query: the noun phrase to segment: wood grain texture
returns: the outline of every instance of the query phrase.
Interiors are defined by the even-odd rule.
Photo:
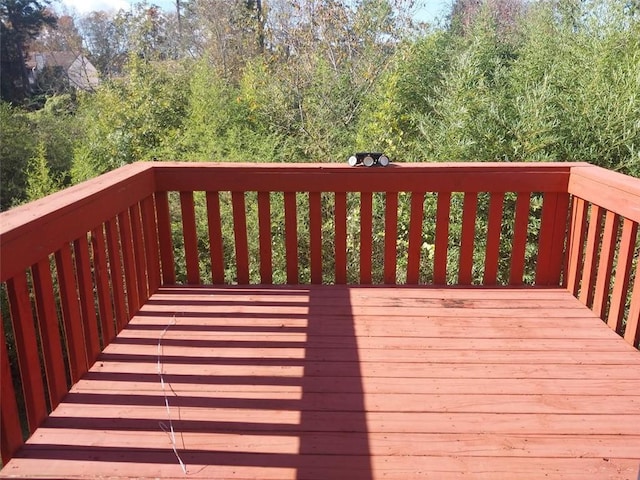
[[[162,273],[162,284],[166,285],[175,283],[175,269],[173,245],[171,230],[171,223],[168,198],[167,192],[159,191],[154,194],[156,207],[156,211],[158,226],[158,232],[160,253],[160,257]]]
[[[74,241],[74,255],[76,266],[76,273],[78,284],[78,289],[86,352],[88,365],[92,365],[95,361],[101,349],[98,328],[98,321],[96,313],[96,300],[94,297],[94,285],[91,270],[87,238],[86,235]]]
[[[319,192],[309,192],[309,225],[310,237],[309,241],[310,255],[311,284],[321,284],[323,280],[322,269],[322,223],[321,196]]]
[[[89,366],[86,353],[80,307],[78,300],[78,292],[76,284],[72,258],[69,245],[64,245],[55,255],[57,276],[60,293],[60,304],[62,315],[70,373],[72,383],[77,382],[87,370]]]
[[[151,164],[140,162],[135,164],[129,165],[38,200],[2,213],[0,224],[0,243],[3,247],[0,251],[0,281],[4,281],[24,269],[26,265],[31,265],[58,249],[63,243],[73,241],[90,230],[153,192],[154,180]]]
[[[434,278],[433,283],[436,285],[443,285],[447,283],[447,261],[449,238],[449,221],[451,202],[451,192],[438,192],[436,220],[436,232],[434,256]]]
[[[29,431],[31,433],[40,425],[47,415],[47,411],[36,336],[31,308],[29,290],[26,275],[22,274],[10,279],[6,285],[11,315],[12,325],[16,347],[16,354],[19,366]]]
[[[2,391],[0,398],[0,458],[5,465],[23,443],[22,431],[19,419],[19,413],[15,393],[6,342],[6,338],[4,328],[4,321],[0,316],[0,387]]]
[[[407,284],[419,284],[420,262],[422,244],[423,216],[423,208],[425,192],[413,192],[411,195],[411,203],[407,260]]]
[[[371,192],[361,192],[360,215],[360,261],[359,272],[361,284],[366,285],[372,283],[372,246],[373,224],[373,197]]]
[[[398,193],[387,191],[385,195],[385,216],[384,251],[384,283],[390,285],[396,284],[397,262],[397,244],[398,222]]]
[[[116,316],[116,333],[120,331],[129,321],[128,307],[126,301],[124,282],[124,271],[121,256],[117,221],[114,217],[105,223],[105,229],[108,253],[111,284],[111,292],[113,296],[114,311]]]
[[[484,285],[493,285],[497,284],[497,278],[500,244],[504,198],[504,193],[492,193],[490,197],[489,216],[487,228],[487,238],[484,267],[483,282]]]
[[[509,285],[517,286],[524,284],[524,271],[528,230],[529,224],[531,192],[518,192],[516,201],[514,225],[513,242],[510,263]]]
[[[270,202],[270,192],[258,192],[258,211],[259,233],[260,269],[260,275],[261,283],[266,284],[271,284],[273,279],[272,268],[272,245],[271,225]]]
[[[182,231],[184,242],[184,251],[187,274],[187,283],[196,285],[201,283],[199,267],[199,255],[195,209],[193,192],[180,191],[180,203],[182,223]],[[239,230],[242,227],[238,226]]]
[[[211,280],[213,284],[225,284],[225,279],[224,274],[225,264],[222,231],[222,226],[220,208],[220,201],[219,192],[215,191],[207,191],[206,197],[210,254],[212,276]]]
[[[297,284],[299,280],[298,273],[298,238],[297,209],[296,194],[293,192],[284,192],[285,224],[285,247],[287,284]]]
[[[347,204],[346,193],[342,192],[335,192],[335,208],[334,212],[335,226],[334,248],[335,268],[335,284],[347,284]]]
[[[232,191],[232,198],[233,224],[235,246],[235,254],[237,274],[236,275],[236,281],[240,284],[249,284],[249,260],[246,213],[245,194],[241,191]]]
[[[604,479],[634,478],[640,459],[640,438],[636,426],[640,419],[640,355],[567,291],[560,288],[453,288],[337,286],[260,286],[162,287],[104,352],[100,359],[1,472],[0,476],[27,476],[45,471],[51,477],[107,477],[178,478],[183,475],[159,421],[166,422],[166,410],[157,372],[159,335],[164,331],[160,358],[179,450],[189,476],[199,478],[363,478],[525,478],[579,479],[585,476]]]
[[[41,344],[50,403],[52,409],[56,407],[68,391],[59,325],[55,295],[49,259],[44,259],[32,267],[32,274],[33,290],[36,307]]]

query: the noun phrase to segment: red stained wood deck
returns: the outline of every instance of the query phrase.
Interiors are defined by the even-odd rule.
[[[640,465],[640,354],[564,288],[368,286],[163,286],[146,303],[1,472],[4,477],[100,478],[107,477],[290,479],[472,478],[477,479],[637,479]],[[157,365],[161,365],[179,452],[188,474],[182,472],[165,431],[169,423]]]

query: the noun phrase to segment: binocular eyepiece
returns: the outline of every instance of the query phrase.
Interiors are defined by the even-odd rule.
[[[390,162],[389,158],[382,153],[370,152],[359,152],[348,158],[348,164],[351,166],[363,165],[367,167],[378,166],[386,167]]]

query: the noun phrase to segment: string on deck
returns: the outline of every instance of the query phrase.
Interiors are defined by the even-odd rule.
[[[187,474],[187,469],[178,452],[174,429],[171,415],[171,411],[165,385],[162,361],[162,354],[163,350],[162,345],[162,341],[166,333],[171,326],[177,324],[175,314],[161,333],[158,340],[157,372],[160,378],[160,382],[167,412],[168,426],[163,422],[159,422],[160,429],[168,435],[170,439],[174,453],[179,463],[184,474]]]

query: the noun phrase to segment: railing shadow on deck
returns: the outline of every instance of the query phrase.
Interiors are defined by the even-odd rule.
[[[102,367],[83,376],[81,391],[68,393],[64,404],[79,406],[78,414],[49,417],[42,428],[64,431],[82,431],[89,439],[111,431],[113,439],[121,435],[123,446],[42,445],[26,445],[15,457],[20,458],[74,461],[80,463],[87,460],[116,464],[156,464],[165,471],[179,473],[178,462],[170,445],[165,448],[144,444],[144,438],[136,445],[129,444],[135,432],[156,432],[159,439],[168,439],[163,431],[168,423],[167,415],[148,418],[137,417],[141,407],[155,407],[163,413],[164,398],[161,394],[159,373],[142,373],[139,366],[161,364],[177,441],[177,450],[189,474],[216,475],[216,467],[235,466],[294,471],[297,479],[326,478],[372,479],[372,474],[362,378],[348,287],[296,287],[281,288],[184,288],[185,292],[200,293],[199,299],[182,300],[177,287],[174,302],[166,296],[161,300],[150,299],[138,315],[142,322],[134,320],[96,361]],[[264,436],[264,444],[247,451],[232,447],[218,450],[193,446],[190,434]],[[129,417],[83,415],[87,405],[107,409],[131,407]],[[256,412],[262,421],[220,420],[220,412],[230,409]],[[244,388],[257,385],[282,392],[282,398],[269,394],[262,398],[247,395]],[[278,452],[268,446],[275,437],[297,438],[297,450],[290,442]],[[274,412],[290,412],[299,418],[298,423],[269,421]],[[265,366],[272,367],[273,375],[234,374],[239,368],[245,371]],[[284,333],[305,336],[305,340],[261,340],[266,336]],[[162,336],[162,355],[138,354],[135,349],[154,347]],[[246,349],[265,349],[274,351],[267,359],[245,354]],[[220,305],[230,308],[252,307],[253,313],[220,313]],[[127,393],[117,384],[145,384],[143,391]],[[191,408],[202,412],[200,419],[182,419],[182,412]],[[211,336],[222,332],[242,335],[229,341]],[[129,370],[112,371],[115,364],[131,365]],[[196,355],[175,354],[176,349],[201,352]],[[261,301],[246,302],[249,293],[261,296]],[[279,300],[281,294],[296,297],[295,301]],[[177,369],[183,373],[185,366],[197,374],[171,373]],[[291,389],[299,391],[296,398],[286,392]],[[262,319],[262,327],[251,323],[254,319]],[[215,412],[215,420],[207,420],[208,412]],[[339,318],[327,328],[326,319]],[[110,394],[103,385],[115,385]],[[302,373],[297,376],[290,375],[293,368]],[[225,300],[216,301],[216,294],[222,294]],[[223,394],[216,395],[216,388],[223,388]],[[194,394],[199,387],[207,392]],[[233,386],[240,387],[233,397]],[[161,333],[169,326],[165,337]]]

